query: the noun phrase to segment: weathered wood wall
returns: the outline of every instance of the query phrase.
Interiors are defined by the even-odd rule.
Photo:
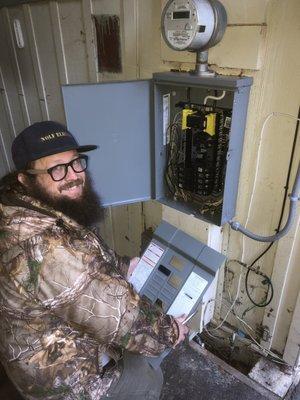
[[[60,85],[120,79],[150,78],[153,72],[175,68],[188,69],[192,67],[194,56],[188,53],[173,52],[166,47],[160,36],[160,17],[163,0],[67,0],[63,1],[37,1],[28,4],[0,8],[0,175],[13,168],[8,149],[15,135],[28,124],[44,119],[53,119],[61,122],[65,121]],[[224,74],[244,74],[254,76],[254,81],[250,101],[241,173],[237,211],[237,219],[259,234],[272,234],[279,220],[285,181],[296,121],[286,117],[277,117],[270,121],[263,135],[260,133],[264,119],[272,111],[287,113],[296,116],[298,112],[300,93],[300,68],[299,45],[300,23],[300,4],[298,0],[222,0],[228,12],[229,24],[223,41],[210,52],[209,60],[217,71]],[[272,276],[275,292],[273,302],[265,309],[252,308],[244,289],[244,276],[246,271],[242,269],[242,282],[235,309],[254,329],[263,325],[269,329],[270,336],[262,343],[266,346],[274,348],[285,355],[290,363],[295,359],[299,342],[299,317],[296,306],[300,285],[300,275],[297,270],[299,257],[299,213],[290,233],[270,250],[258,263],[262,271]],[[139,252],[142,232],[157,225],[162,217],[196,237],[223,251],[231,259],[237,259],[249,263],[266,247],[229,230],[227,225],[222,230],[153,202],[107,209],[106,216],[101,228],[106,241],[119,252],[133,256]],[[92,15],[117,15],[120,21],[122,69],[121,73],[98,72],[95,32]],[[240,274],[240,266],[232,262],[227,265],[227,272],[221,271],[219,278],[216,317],[224,316],[228,308],[230,297],[235,298]],[[18,48],[12,24],[16,18],[20,21],[25,44],[24,48]],[[252,292],[258,302],[262,292],[257,288],[261,281],[253,279]],[[300,155],[298,142],[292,173],[292,182]],[[234,325],[242,327],[235,317],[230,315],[229,321]]]

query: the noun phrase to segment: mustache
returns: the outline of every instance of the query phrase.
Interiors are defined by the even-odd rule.
[[[63,190],[67,190],[75,186],[78,186],[83,184],[83,180],[79,178],[76,179],[76,180],[68,182],[63,185],[59,188],[59,190],[60,194]]]

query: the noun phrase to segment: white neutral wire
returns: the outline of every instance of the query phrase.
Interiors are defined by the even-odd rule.
[[[176,124],[178,122],[182,119],[180,118],[179,117],[177,122],[176,120],[178,116],[181,116],[179,115],[183,112],[181,111],[180,111],[176,113],[173,119],[173,123],[174,125],[176,121]]]
[[[270,355],[272,357],[277,359],[279,363],[283,364],[288,365],[283,359],[276,354],[270,350],[261,345],[250,333],[249,330],[253,331],[255,334],[255,330],[245,321],[237,315],[238,314],[233,313],[233,316],[241,322],[248,328],[248,332],[247,333],[250,337],[253,342],[264,352],[264,354]],[[232,311],[232,307],[231,308],[230,306],[229,311]],[[226,307],[228,306],[224,304]],[[210,332],[206,330],[208,333]]]
[[[279,112],[271,112],[271,113],[267,115],[263,123],[260,133],[260,141],[258,149],[258,155],[255,169],[255,173],[254,178],[253,187],[248,208],[248,212],[245,224],[245,228],[246,227],[249,221],[250,217],[250,213],[254,197],[255,190],[257,178],[258,176],[258,172],[260,161],[262,142],[262,138],[267,124],[269,120],[273,117],[286,117],[291,118],[297,121],[300,121],[300,119],[291,114]],[[242,254],[241,261],[243,262],[244,255],[245,249],[245,243],[246,237],[247,236],[243,235],[242,242]]]
[[[264,354],[268,356],[268,355],[274,358],[276,358],[277,359],[272,361],[276,362],[280,364],[287,365],[288,365],[283,359],[276,354],[270,350],[261,345],[251,334],[249,330],[253,331],[255,333],[254,329],[247,323],[241,318],[236,314],[233,311],[233,316],[241,322],[247,327],[248,331],[247,333],[251,339],[254,344],[263,351]],[[209,330],[205,327],[204,328],[205,332],[210,336],[215,339],[215,338],[219,338],[215,336],[211,333],[213,329]],[[229,307],[229,312],[231,312],[233,307]],[[218,329],[222,326],[220,323],[219,326],[214,329]],[[222,322],[222,325],[225,321],[225,318]]]
[[[260,134],[260,138],[261,138],[258,150],[258,155],[255,170],[255,174],[254,179],[253,188],[250,199],[248,210],[247,219],[246,217],[245,227],[246,227],[249,221],[250,215],[250,211],[252,206],[254,195],[256,183],[258,175],[258,167],[260,163],[260,157],[262,142],[262,137],[264,133],[265,129],[266,126],[269,120],[273,117],[283,116],[291,118],[297,121],[300,121],[300,119],[290,114],[278,112],[273,112],[268,115],[267,116],[264,121],[262,127]],[[243,243],[245,239],[245,238],[244,234],[243,237]]]
[[[243,266],[241,264],[240,269],[240,271],[238,285],[236,295],[228,311],[223,319],[218,326],[209,330],[205,329],[209,332],[211,332],[220,329],[226,321],[230,313],[233,309],[239,297],[240,291],[242,274],[242,270]]]
[[[225,92],[224,90],[220,96],[214,96],[210,95],[205,97],[204,101],[204,105],[206,105],[206,104],[209,99],[216,100],[220,100],[224,98],[226,94],[226,90]]]
[[[283,359],[276,354],[270,350],[261,345],[250,333],[249,330],[247,333],[251,338],[253,341],[264,353],[265,354],[269,355],[279,360],[281,364],[285,364],[288,365]],[[254,329],[249,325],[241,318],[238,315],[234,314],[236,318],[246,326],[246,327],[254,332]]]

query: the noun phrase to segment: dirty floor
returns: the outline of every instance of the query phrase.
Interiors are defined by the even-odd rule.
[[[172,351],[162,364],[165,378],[165,382],[160,400],[235,400],[274,400],[280,398],[265,389],[260,388],[257,389],[255,384],[251,387],[244,376],[229,367],[225,364],[219,363],[217,358],[195,350],[188,345],[182,345],[177,349]],[[0,400],[21,400],[21,398],[7,378],[0,366]],[[297,386],[289,400],[300,400],[300,386]]]
[[[215,357],[210,358],[196,351],[189,346],[182,346],[171,353],[164,361],[162,365],[165,378],[165,383],[160,400],[187,400],[185,399],[194,400],[255,400],[278,399],[280,398],[270,393],[264,389],[261,389],[261,393],[250,387],[225,369],[226,363],[220,362],[224,364],[224,368],[215,362]],[[237,375],[243,375],[237,372]]]

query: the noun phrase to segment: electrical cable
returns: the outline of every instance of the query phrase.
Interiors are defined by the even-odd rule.
[[[239,264],[247,269],[245,280],[245,284],[247,296],[254,306],[261,307],[266,307],[272,301],[274,293],[274,288],[271,279],[265,274],[253,268],[256,262],[264,256],[270,249],[275,242],[271,242],[263,252],[258,256],[255,259],[249,266],[246,264],[238,260],[231,260],[239,263]],[[271,291],[269,299],[259,303],[255,302],[252,298],[249,292],[249,277],[251,271],[263,277],[264,277]],[[276,231],[279,232],[282,221],[287,198],[291,172],[298,136],[300,116],[300,107],[299,109],[298,116],[289,164],[286,182],[284,188],[285,189],[284,194],[280,217]],[[240,317],[235,313],[233,309],[237,301],[239,295],[241,276],[241,270],[240,272],[239,281],[236,296],[225,316],[218,326],[209,330],[205,326],[204,329],[208,335],[213,336],[211,332],[221,328],[226,321],[231,311],[234,316],[248,328],[254,332],[253,328],[249,325]],[[275,358],[275,362],[285,365],[287,365],[287,363],[275,354],[258,343],[256,339],[248,332],[248,334],[252,340],[264,353],[273,358]],[[274,114],[270,114],[263,123],[262,133],[268,120]],[[277,113],[278,115],[282,115],[281,113]],[[204,315],[206,308],[207,304],[204,310]],[[242,316],[244,316],[245,310]],[[267,294],[268,295],[268,289]]]
[[[240,273],[239,278],[237,290],[235,298],[228,311],[223,319],[217,326],[217,327],[210,329],[209,332],[217,330],[221,328],[226,321],[230,313],[233,309],[238,299],[240,291],[242,274],[242,267],[245,265],[241,265]]]
[[[267,275],[249,267],[247,267],[248,269],[245,278],[245,287],[247,295],[252,304],[257,307],[263,308],[270,304],[273,298],[274,292],[274,288],[270,278]],[[258,303],[254,301],[250,294],[249,288],[249,284],[248,279],[249,281],[249,275],[251,271],[257,273],[255,274],[260,275],[265,278],[263,282],[267,283],[271,291],[271,293],[269,299],[262,302]],[[267,289],[267,297],[268,295],[269,289],[268,291]]]
[[[167,153],[167,166],[165,170],[165,180],[170,191],[173,195],[176,195],[177,187],[177,183],[173,180],[174,178],[173,168],[174,164],[173,160],[174,156],[176,157],[178,153],[178,147],[177,143],[178,139],[177,137],[179,133],[178,130],[178,125],[179,125],[177,121],[178,115],[181,113],[177,113],[174,117],[173,122],[169,125],[167,129],[170,133],[170,141],[168,145],[169,152],[168,150]]]
[[[215,339],[220,339],[225,340],[227,339],[220,336],[217,336],[211,333],[213,331],[220,328],[224,323],[226,318],[227,320],[227,315],[231,312],[236,319],[240,322],[247,328],[247,332],[246,333],[250,338],[250,339],[257,347],[263,351],[263,354],[268,357],[271,357],[274,362],[284,365],[288,365],[283,359],[276,354],[270,350],[261,345],[249,331],[252,331],[255,335],[255,330],[242,318],[237,315],[233,309],[233,308],[235,304],[235,300],[230,306],[228,311],[225,318],[224,318],[221,324],[219,324],[216,328],[210,329],[208,330],[205,326],[204,329],[205,333],[206,333],[210,336]],[[215,299],[210,299],[206,305],[204,311],[204,315],[206,308],[207,304],[211,301],[215,301]],[[224,306],[228,307],[225,303]]]
[[[240,263],[244,265],[248,270],[245,277],[245,287],[247,295],[252,304],[255,306],[263,308],[270,304],[273,298],[274,290],[272,282],[270,278],[265,274],[260,272],[253,268],[252,268],[254,264],[266,254],[270,249],[273,246],[274,242],[271,242],[265,250],[248,266],[242,263],[237,260],[232,260]],[[250,294],[249,285],[249,276],[251,271],[263,277],[271,290],[271,294],[268,300],[258,303],[254,301]],[[289,164],[286,182],[284,188],[285,189],[281,212],[278,224],[276,231],[280,231],[280,227],[282,222],[285,207],[288,194],[288,191],[292,166],[297,142],[299,129],[300,109],[299,107],[297,122],[293,142],[291,154]],[[270,114],[265,121],[263,126],[262,133],[268,120],[274,114]],[[277,114],[282,115],[281,112]],[[243,314],[245,314],[245,310]]]
[[[257,240],[263,242],[272,242],[278,240],[282,237],[288,232],[291,227],[292,222],[295,217],[296,211],[296,203],[299,199],[300,185],[300,164],[299,164],[295,180],[290,198],[290,205],[288,217],[285,226],[279,231],[275,235],[269,236],[263,236],[255,234],[247,229],[238,222],[236,221],[230,221],[229,223],[232,229],[238,231],[242,233],[253,240]],[[285,116],[293,119],[297,121],[296,128],[296,133],[298,130],[300,118],[298,113],[298,118],[290,114],[278,112],[271,112],[266,118],[263,124],[260,136],[262,137],[264,131],[267,123],[271,117]],[[255,185],[258,173],[258,168],[260,156],[258,156],[253,187],[255,187]],[[254,189],[251,196],[249,207],[250,211],[251,207],[254,195]],[[260,143],[259,149],[258,153],[260,154],[261,142]],[[249,212],[248,214],[246,224],[246,226],[249,218]]]
[[[265,250],[250,264],[250,268],[251,267],[261,258],[269,251],[272,246],[273,246],[274,242],[271,242]]]
[[[266,356],[269,356],[276,359],[272,361],[285,365],[289,365],[283,359],[270,350],[261,345],[250,333],[249,330],[251,330],[255,333],[252,327],[249,325],[241,318],[235,314],[233,315],[249,329],[247,333],[250,337],[253,342],[261,349]]]
[[[255,330],[246,322],[233,311],[230,306],[230,308],[232,313],[234,317],[240,321],[248,329],[247,334],[255,344],[256,345],[262,350],[265,356],[268,356],[274,358],[273,360],[273,361],[281,364],[288,365],[283,359],[276,354],[270,350],[261,345],[253,336],[249,331],[249,330],[255,333]],[[277,361],[274,360],[275,358]],[[225,305],[226,307],[228,306],[226,305]]]
[[[247,271],[245,279],[246,292],[250,300],[255,306],[260,307],[265,307],[272,301],[274,293],[274,290],[273,285],[270,278],[264,273],[260,271],[259,271],[252,267],[253,263],[249,266],[245,263],[239,260],[235,259],[230,259],[232,260],[228,260],[228,262],[235,262],[247,269]],[[248,285],[248,279],[250,272],[253,272],[258,275],[263,277],[265,282],[264,284],[268,284],[268,286],[271,290],[271,294],[269,299],[267,302],[267,299],[259,303],[256,303],[251,297]],[[267,298],[268,296],[269,288],[267,291]],[[241,277],[241,273],[240,271],[240,275]],[[243,314],[244,315],[245,311]]]
[[[171,194],[175,200],[181,199],[186,202],[191,202],[197,206],[197,212],[201,214],[209,213],[211,216],[218,212],[223,201],[222,192],[222,178],[224,171],[224,161],[226,152],[225,149],[228,144],[228,138],[221,128],[225,124],[224,119],[224,111],[213,107],[214,111],[219,113],[220,117],[218,135],[220,136],[218,140],[217,166],[211,194],[200,194],[186,188],[180,180],[185,172],[185,149],[186,139],[184,130],[181,129],[180,117],[182,111],[177,112],[172,122],[168,128],[167,133],[170,132],[169,141],[166,156],[167,162],[165,172],[165,180]],[[193,108],[197,104],[191,103],[190,94],[190,89],[187,93],[187,101],[177,103],[175,107],[186,107]],[[199,110],[203,111],[203,105]],[[223,98],[225,94],[223,93],[221,97]]]
[[[276,232],[279,232],[283,217],[286,203],[288,195],[288,192],[290,181],[291,172],[294,159],[295,151],[299,133],[300,110],[299,106],[296,128],[295,126],[295,131],[293,141],[287,176],[284,188],[284,194],[282,206],[279,220]],[[265,279],[268,279],[268,282],[271,289],[271,295],[268,301],[263,304],[256,303],[252,298],[249,292],[249,275],[252,268],[260,258],[261,259],[269,250],[273,246],[274,242],[271,242],[267,247],[250,265],[245,278],[245,286],[247,295],[249,299],[255,306],[260,307],[265,307],[270,304],[273,298],[274,290],[272,283],[270,278],[265,275]],[[252,271],[256,273],[256,270]]]
[[[204,105],[206,105],[206,104],[209,99],[216,100],[220,100],[224,98],[226,94],[226,90],[225,92],[224,90],[220,96],[215,96],[209,95],[205,97],[204,101]]]
[[[287,176],[287,178],[284,189],[285,189],[283,202],[279,222],[276,231],[280,230],[281,223],[283,218],[284,212],[288,191],[289,184],[292,165],[298,136],[299,130],[300,109],[300,106],[299,108],[297,122],[294,136],[291,154]],[[250,268],[251,267],[262,257],[267,253],[274,243],[275,242],[271,242],[265,250],[250,264]]]

